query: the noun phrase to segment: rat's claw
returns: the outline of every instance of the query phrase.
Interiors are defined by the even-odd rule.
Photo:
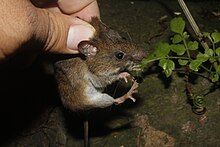
[[[128,82],[128,81],[126,77],[123,77],[123,79],[124,79],[127,84]]]
[[[132,83],[134,81],[134,77],[132,77],[129,73],[125,72],[123,72],[119,74],[119,79],[121,79],[121,78],[125,80],[126,83],[128,83],[128,77],[131,77]]]
[[[130,99],[134,102],[136,101],[135,97],[134,99],[132,95],[133,94],[138,92],[137,87],[138,89],[138,84],[135,80],[131,88],[128,92],[129,93],[127,93],[121,97],[118,98],[114,100],[114,102],[117,106],[118,105],[124,102],[125,100]]]
[[[131,96],[129,98],[134,102],[137,100]]]
[[[138,93],[138,90],[137,89],[133,91],[132,94],[134,93]]]
[[[137,89],[138,88],[138,84],[134,79],[134,82],[131,88],[131,91],[133,91]]]
[[[134,102],[136,101],[136,99],[132,97],[132,93],[133,94],[138,92],[137,87],[138,89],[138,84],[135,80],[131,88],[128,93],[127,93],[129,98]]]
[[[135,79],[132,75],[131,80],[133,83],[135,80]]]

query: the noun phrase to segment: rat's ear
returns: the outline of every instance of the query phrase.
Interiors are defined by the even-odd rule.
[[[88,57],[90,57],[95,56],[98,51],[98,48],[90,41],[81,41],[78,45],[79,52],[83,54]]]

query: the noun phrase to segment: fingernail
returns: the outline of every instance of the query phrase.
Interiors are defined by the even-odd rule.
[[[67,42],[67,46],[69,49],[76,50],[78,49],[78,45],[81,41],[88,40],[93,37],[95,30],[93,27],[84,25],[71,25],[68,34]]]

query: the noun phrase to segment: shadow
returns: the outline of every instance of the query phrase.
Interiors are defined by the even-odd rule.
[[[159,72],[158,77],[162,82],[165,88],[169,88],[171,84],[172,80],[172,76],[168,77],[165,77],[167,76],[163,73],[160,73]]]
[[[117,130],[118,131],[122,131],[131,128],[130,122],[128,122],[120,126],[118,126],[114,128],[108,126],[107,123],[111,121],[113,121],[119,118],[121,119],[122,118],[130,117],[132,116],[128,113],[121,111],[123,112],[120,112],[115,108],[112,107],[111,109],[107,108],[105,109],[101,109],[93,110],[85,114],[86,113],[73,113],[67,110],[65,110],[63,111],[65,119],[65,122],[67,130],[74,138],[83,140],[84,138],[83,134],[84,132],[83,124],[84,120],[88,120],[89,124],[89,137],[103,137],[108,135]]]
[[[126,102],[121,105],[117,106],[114,105],[110,107],[103,109],[96,109],[85,112],[79,112],[75,113],[71,112],[70,111],[65,109],[63,112],[65,119],[65,124],[67,125],[67,129],[70,134],[75,138],[82,139],[83,141],[83,122],[84,120],[88,120],[89,124],[89,137],[102,137],[110,134],[115,131],[122,131],[131,128],[131,122],[127,121],[127,119],[132,117],[132,115],[126,110],[132,109],[137,107],[142,104],[141,103],[142,100],[137,98],[138,96],[136,95],[137,100],[134,104],[131,100],[124,101]],[[117,82],[107,87],[105,92],[114,97],[115,98],[120,96],[126,93],[130,88],[130,86],[122,84],[121,82]],[[126,119],[124,120],[128,122],[122,124],[122,125],[115,127],[109,127],[108,123],[116,120],[119,119]]]
[[[0,145],[4,145],[16,141],[17,138],[22,137],[22,133],[31,131],[39,128],[39,126],[43,124],[47,118],[42,118],[44,113],[48,113],[48,109],[52,107],[60,106],[61,104],[56,86],[56,81],[52,75],[45,74],[42,70],[41,63],[35,62],[33,65],[27,68],[23,69],[9,68],[11,69],[4,68],[0,69],[0,88],[1,90],[0,95],[1,99],[0,108],[0,114],[2,118],[0,125],[0,135],[2,136],[0,140]],[[70,132],[73,137],[83,139],[83,121],[85,118],[89,120],[91,133],[91,137],[96,136],[104,136],[114,131],[118,131],[123,130],[130,128],[130,124],[129,122],[115,128],[111,128],[106,125],[107,122],[112,121],[116,119],[127,118],[132,116],[127,112],[125,110],[134,108],[141,104],[141,101],[138,99],[136,103],[128,100],[123,104],[119,106],[114,106],[104,109],[99,109],[87,112],[88,113],[74,113],[69,111],[65,109],[62,114],[64,114],[65,120],[66,130]],[[111,95],[115,97],[120,96],[124,94],[130,89],[130,85],[124,86],[121,82],[117,82],[107,88],[106,87],[106,92]],[[58,57],[52,57],[51,60],[56,61]],[[70,58],[73,56],[64,56],[61,58]],[[35,142],[31,138],[30,142]],[[38,141],[40,141],[40,137]]]
[[[54,78],[52,76],[46,75],[41,71],[40,67],[36,63],[34,65],[28,68],[20,70],[5,69],[0,71],[0,95],[1,99],[0,108],[0,114],[1,118],[0,125],[0,133],[1,137],[0,141],[0,145],[10,142],[13,138],[17,138],[20,133],[35,126],[37,121],[45,111],[47,111],[48,107],[59,104],[59,99],[58,101]]]

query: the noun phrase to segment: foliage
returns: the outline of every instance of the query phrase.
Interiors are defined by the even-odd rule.
[[[207,32],[203,33],[203,38],[208,38],[209,41],[212,47],[205,48],[201,48],[200,42],[191,39],[190,35],[185,31],[185,22],[180,16],[171,20],[170,25],[170,30],[174,33],[171,38],[171,42],[170,44],[166,42],[161,42],[157,43],[155,47],[155,51],[146,58],[142,60],[142,67],[144,67],[151,62],[159,61],[159,65],[163,70],[166,76],[166,77],[170,77],[173,71],[178,67],[182,68],[183,67],[187,67],[185,72],[186,90],[187,95],[191,103],[193,112],[199,115],[204,114],[206,110],[204,97],[205,95],[200,92],[199,95],[191,91],[191,86],[188,81],[189,73],[197,74],[197,75],[208,78],[211,81],[216,84],[220,78],[220,47],[216,47],[220,41],[220,33],[216,32],[212,33]],[[201,74],[200,70],[206,71],[205,74],[208,73],[208,77]]]
[[[159,66],[162,67],[162,68],[164,72],[167,77],[171,76],[173,70],[175,70],[175,64],[179,64],[180,67],[187,66],[188,66],[191,72],[199,72],[200,69],[203,69],[209,73],[209,78],[213,81],[211,82],[215,82],[219,81],[220,71],[220,47],[216,47],[217,43],[219,43],[220,41],[220,33],[216,32],[212,33],[206,33],[208,32],[203,33],[204,38],[208,38],[213,46],[209,48],[202,49],[197,41],[191,39],[187,32],[185,30],[185,22],[182,17],[177,17],[173,19],[172,19],[170,23],[170,27],[171,31],[175,34],[171,37],[171,42],[170,44],[166,42],[159,42],[155,47],[155,51],[141,62],[143,67],[147,65],[149,63],[155,61],[159,61]],[[192,53],[196,54],[196,56],[192,56]],[[205,65],[204,63],[206,63],[206,67]]]

